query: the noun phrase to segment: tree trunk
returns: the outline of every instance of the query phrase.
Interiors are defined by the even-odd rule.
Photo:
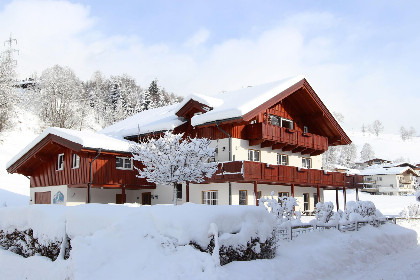
[[[173,183],[173,203],[175,207],[177,204],[177,187],[176,189],[177,183]]]

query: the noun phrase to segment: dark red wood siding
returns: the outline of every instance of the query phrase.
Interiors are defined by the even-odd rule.
[[[49,160],[38,163],[33,167],[33,171],[31,175],[30,186],[33,187],[65,185],[80,187],[86,186],[89,182],[89,162],[96,156],[96,152],[79,152],[80,160],[80,164],[79,168],[72,168],[72,150],[67,148],[62,148],[58,153],[49,155]],[[116,169],[116,154],[102,154],[92,163],[93,183],[93,187],[119,187],[124,186],[127,188],[151,188],[155,185],[148,182],[144,179],[136,178],[137,170],[122,170]],[[57,161],[59,153],[64,153],[64,166],[63,170],[57,170]],[[134,166],[141,167],[138,162],[134,162]],[[128,154],[122,154],[123,157],[132,157]]]

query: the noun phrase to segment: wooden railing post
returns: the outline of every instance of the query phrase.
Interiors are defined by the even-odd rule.
[[[338,192],[338,188],[336,188],[336,204],[337,212],[339,209],[339,203]]]
[[[257,206],[259,205],[258,196],[258,186],[257,181],[254,181],[254,187],[255,201],[255,205]]]
[[[344,203],[344,210],[346,210],[346,188],[344,185],[343,189]]]

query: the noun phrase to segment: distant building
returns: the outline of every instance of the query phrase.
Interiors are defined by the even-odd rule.
[[[372,194],[401,195],[406,195],[414,193],[418,184],[418,173],[413,170],[410,166],[396,167],[388,167],[381,166],[377,167],[367,168],[360,171],[360,175],[363,175],[364,186],[362,191],[371,193]]]
[[[377,165],[387,164],[391,164],[392,163],[391,161],[377,158],[362,162],[356,162],[355,164],[355,168],[358,169],[364,169],[370,166]]]

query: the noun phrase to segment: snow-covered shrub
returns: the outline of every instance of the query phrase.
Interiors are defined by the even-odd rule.
[[[358,221],[367,221],[369,222],[384,218],[380,211],[376,209],[376,207],[373,202],[369,201],[351,201],[346,204],[346,209],[343,214],[342,221],[349,221],[353,222]]]
[[[417,191],[415,194],[415,198],[417,202],[420,202],[420,191]]]
[[[300,221],[300,212],[294,211],[294,207],[298,205],[296,199],[292,197],[279,197],[278,200],[273,198],[273,191],[271,198],[259,198],[259,206],[267,208],[268,212],[274,215],[277,220],[279,224],[286,222],[295,220]]]
[[[9,233],[8,232],[0,231],[0,247],[6,250],[9,250],[13,252],[26,258],[32,256],[36,254],[50,258],[53,261],[57,259],[60,254],[60,252],[63,247],[61,242],[57,241],[45,244],[41,242],[35,237],[32,229],[28,229],[23,231],[15,230]],[[70,252],[70,239],[67,239],[64,248],[65,251],[63,256],[66,260],[69,256]]]
[[[340,219],[341,219],[343,211],[339,210],[338,212],[334,212],[334,206],[332,202],[327,202],[323,203],[319,201],[316,205],[315,210],[315,219],[316,223],[320,225],[333,224],[337,224]]]

